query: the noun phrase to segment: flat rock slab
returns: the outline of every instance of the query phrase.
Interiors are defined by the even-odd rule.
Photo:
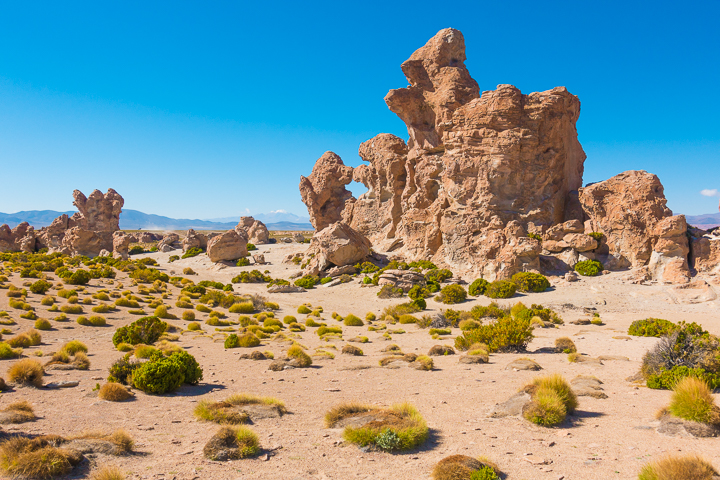
[[[600,399],[605,399],[609,397],[604,392],[601,386],[603,382],[596,378],[581,375],[577,377],[570,382],[574,393],[578,396],[587,396]]]
[[[350,426],[350,427],[359,428],[373,422],[381,422],[387,419],[387,416],[376,412],[365,412],[343,418],[334,424],[333,428],[344,428]]]
[[[700,438],[717,437],[720,433],[720,429],[714,426],[692,421],[685,420],[671,415],[664,415],[660,420],[660,424],[657,429],[658,433],[664,434],[669,436],[689,438]]]
[[[63,381],[59,382],[54,382],[44,385],[43,387],[47,389],[51,389],[68,388],[75,387],[79,385],[79,381]]]
[[[597,358],[584,355],[578,355],[576,358],[574,363],[580,363],[593,366],[601,366],[604,364]]]
[[[631,361],[628,357],[616,355],[602,355],[596,358],[599,360],[602,361]]]
[[[505,402],[493,406],[488,414],[488,417],[493,418],[501,418],[511,416],[517,416],[521,414],[523,409],[531,400],[530,394],[523,392],[519,392],[511,397]]]
[[[267,289],[267,293],[301,293],[307,291],[302,287],[291,285],[274,285]]]
[[[536,362],[530,359],[525,358],[521,358],[513,361],[506,366],[504,370],[526,370],[537,371],[543,368]]]
[[[488,358],[483,355],[463,355],[459,357],[459,363],[464,364],[483,364],[488,363]]]

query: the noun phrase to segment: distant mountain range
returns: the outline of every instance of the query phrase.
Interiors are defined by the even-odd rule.
[[[720,213],[715,213],[713,214],[709,214],[694,216],[686,216],[686,221],[691,225],[703,229],[707,229],[715,227],[720,226]]]
[[[234,228],[237,224],[240,217],[230,217],[223,219],[206,220],[192,219],[176,219],[152,214],[148,214],[135,210],[123,209],[120,218],[120,228],[124,230],[186,230],[192,228],[198,230],[226,230]],[[273,212],[269,214],[252,215],[257,219],[263,221],[269,230],[309,231],[314,229],[308,219],[284,212]],[[24,211],[11,214],[0,213],[0,224],[8,224],[12,229],[21,222],[26,221],[37,229],[51,224],[53,220],[64,213],[72,216],[75,212],[61,212],[46,210],[42,211]]]

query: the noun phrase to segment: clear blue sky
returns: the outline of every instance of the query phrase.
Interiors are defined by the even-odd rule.
[[[358,144],[384,131],[408,138],[404,125],[382,102],[389,89],[407,86],[399,65],[439,30],[450,26],[462,30],[466,40],[469,71],[485,91],[507,82],[528,93],[564,85],[582,101],[579,135],[587,156],[584,182],[600,181],[628,169],[643,169],[659,174],[674,212],[692,214],[717,212],[718,197],[702,196],[699,191],[720,189],[720,126],[717,95],[720,88],[720,2],[494,2],[458,2],[7,2],[0,3],[0,211],[72,209],[71,191],[114,188],[126,198],[126,208],[181,218],[210,218],[283,209],[306,216],[298,191],[299,175],[309,174],[316,159],[326,150],[336,151],[348,165],[359,165]]]

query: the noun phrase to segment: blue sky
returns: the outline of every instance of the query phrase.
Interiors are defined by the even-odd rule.
[[[469,71],[485,91],[507,82],[528,93],[564,85],[581,99],[582,111],[578,125],[580,140],[587,154],[584,182],[600,181],[628,169],[643,169],[660,175],[671,207],[676,213],[698,214],[716,212],[719,197],[700,195],[720,188],[720,132],[716,97],[720,82],[720,2],[356,2],[5,2],[0,5],[0,126],[0,212],[40,209],[71,210],[72,191],[114,188],[126,198],[126,208],[173,217],[212,218],[282,209],[306,216],[298,191],[299,175],[309,174],[316,159],[329,149],[339,153],[347,165],[359,165],[358,144],[384,131],[408,138],[404,125],[382,101],[389,89],[407,86],[399,65],[441,28],[454,27],[465,33]]]

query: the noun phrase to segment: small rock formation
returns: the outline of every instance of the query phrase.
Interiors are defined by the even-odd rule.
[[[88,198],[78,190],[73,191],[74,204],[79,210],[71,218],[64,214],[54,220],[51,225],[36,231],[24,221],[11,231],[7,225],[0,226],[0,251],[21,251],[30,252],[45,248],[51,253],[59,252],[70,255],[84,255],[92,257],[97,256],[103,250],[111,251],[113,247],[113,233],[119,230],[119,217],[125,200],[115,190],[111,189],[105,194],[96,189]]]
[[[121,231],[118,231],[113,234],[113,256],[116,258],[120,258],[126,261],[129,257],[129,253],[130,237]]]
[[[235,260],[247,256],[247,237],[244,231],[229,230],[226,232],[214,237],[207,242],[207,254],[211,261],[215,262]]]
[[[240,230],[244,231],[249,242],[255,244],[269,244],[269,231],[262,221],[256,220],[251,216],[246,216],[241,218],[235,229],[239,233]]]
[[[370,243],[366,238],[344,223],[336,222],[313,235],[308,253],[311,257],[304,273],[315,275],[334,266],[354,265],[370,255]]]
[[[163,237],[158,244],[158,250],[162,252],[169,252],[181,248],[179,236],[174,233],[169,233]]]
[[[187,232],[185,237],[182,242],[182,248],[183,252],[187,252],[190,248],[200,248],[206,251],[208,243],[208,237],[204,234],[195,232],[195,229],[189,229]]]
[[[691,229],[690,261],[693,269],[699,273],[705,273],[709,274],[720,275],[720,230],[716,230],[712,233],[696,229]]]

